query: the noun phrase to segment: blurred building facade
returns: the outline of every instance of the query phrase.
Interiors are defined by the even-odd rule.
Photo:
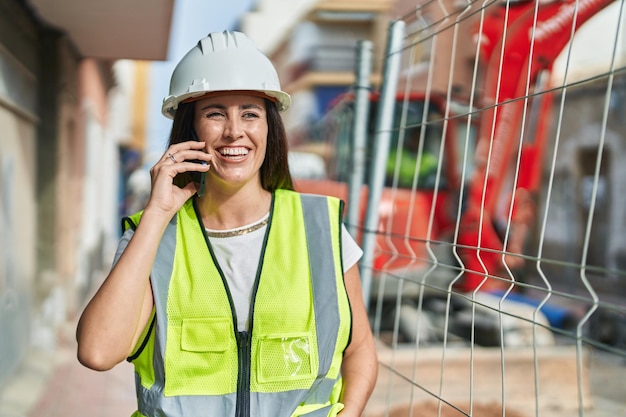
[[[307,0],[295,2],[299,6],[289,10],[286,0],[260,1],[256,9],[242,18],[241,27],[276,64],[283,87],[293,96],[293,107],[285,113],[286,128],[291,129],[321,116],[335,97],[349,89],[354,83],[355,75],[356,45],[359,40],[369,40],[373,42],[374,54],[372,73],[372,81],[376,86],[380,81],[381,64],[389,21],[401,1],[387,0],[358,1],[354,0]],[[270,27],[262,22],[281,21],[280,25]]]
[[[0,151],[0,237],[3,250],[0,254],[0,392],[28,354],[30,348],[54,349],[59,325],[80,310],[106,261],[118,238],[118,207],[122,192],[120,154],[132,150],[141,151],[143,137],[139,129],[142,103],[134,101],[138,84],[124,81],[141,75],[143,64],[122,65],[119,59],[162,60],[166,58],[173,5],[173,0],[123,2],[12,0],[0,0],[0,127],[2,131]]]

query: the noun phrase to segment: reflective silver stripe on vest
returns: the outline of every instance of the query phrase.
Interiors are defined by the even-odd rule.
[[[329,225],[329,218],[328,201],[325,197],[301,195],[305,230],[312,280],[313,302],[317,331],[319,358],[319,374],[311,389],[271,393],[250,392],[250,412],[252,417],[275,417],[294,410],[299,404],[322,404],[326,403],[337,380],[325,378],[331,365],[337,341],[340,320],[335,273],[332,239],[337,237],[333,237]],[[137,380],[138,409],[141,414],[149,416],[157,415],[182,416],[195,415],[226,416],[233,414],[235,409],[236,394],[217,396],[184,396],[164,397],[162,391],[162,385],[165,378],[162,360],[164,356],[167,328],[167,310],[168,291],[172,273],[176,246],[177,216],[167,226],[157,252],[151,278],[153,292],[156,304],[162,307],[157,309],[157,320],[154,359],[153,363],[156,383],[150,390],[145,389]],[[306,416],[327,416],[328,407],[321,409]]]
[[[169,285],[172,275],[176,244],[176,229],[178,216],[174,216],[166,228],[156,254],[151,274],[151,284],[155,305],[167,306]],[[167,313],[166,308],[156,309],[157,321],[154,351],[153,364],[155,375],[155,381],[164,381],[164,370],[162,360],[164,356],[167,330],[167,326],[161,326],[157,323],[167,323]],[[169,408],[166,404],[170,402],[165,400],[160,389],[156,391],[146,390],[139,382],[138,376],[136,376],[136,384],[138,403],[138,410],[144,415],[159,415],[160,411]],[[181,405],[173,405],[175,410]]]
[[[319,360],[319,375],[326,375],[331,365],[338,335],[338,328],[340,317],[336,289],[336,285],[328,285],[328,277],[335,277],[335,273],[331,231],[329,227],[328,199],[309,195],[301,195],[305,223],[305,227],[311,272],[314,310],[317,327],[317,336],[320,355]],[[327,389],[332,390],[334,383],[328,387],[321,385],[311,393],[316,397],[307,399],[306,403],[318,403],[321,398],[325,398],[324,403],[329,397],[330,393]],[[319,378],[316,382],[318,384],[322,382]]]
[[[325,407],[324,407],[306,414],[303,416],[310,417],[327,417],[329,412],[332,407],[333,406],[327,406]]]

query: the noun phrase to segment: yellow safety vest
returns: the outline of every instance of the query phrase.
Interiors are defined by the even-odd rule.
[[[339,402],[342,385],[340,371],[343,353],[349,342],[351,327],[351,312],[343,278],[341,254],[341,217],[344,203],[335,198],[278,190],[274,194],[258,270],[252,294],[249,332],[238,332],[233,302],[228,287],[205,232],[193,199],[187,202],[169,224],[160,243],[151,276],[155,307],[150,325],[145,329],[136,349],[129,359],[135,366],[139,409],[133,416],[164,416],[173,417],[206,416],[226,417],[335,416],[344,406]],[[142,215],[138,213],[123,220],[124,229],[135,228]]]

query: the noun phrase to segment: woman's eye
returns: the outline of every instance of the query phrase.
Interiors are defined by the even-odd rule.
[[[258,114],[257,114],[253,112],[248,112],[244,114],[244,118],[257,118],[259,117]]]
[[[208,112],[205,117],[210,118],[215,118],[223,116],[224,115],[220,112],[217,111],[213,112]]]

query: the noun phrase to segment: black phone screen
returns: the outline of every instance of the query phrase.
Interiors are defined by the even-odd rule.
[[[203,194],[204,196],[206,176],[206,172],[189,171],[189,174],[193,182],[198,185],[198,190],[197,194],[200,198]],[[197,134],[194,128],[191,129],[192,140],[199,141]],[[197,160],[193,160],[190,162],[198,163],[203,165],[207,165],[206,161]]]

